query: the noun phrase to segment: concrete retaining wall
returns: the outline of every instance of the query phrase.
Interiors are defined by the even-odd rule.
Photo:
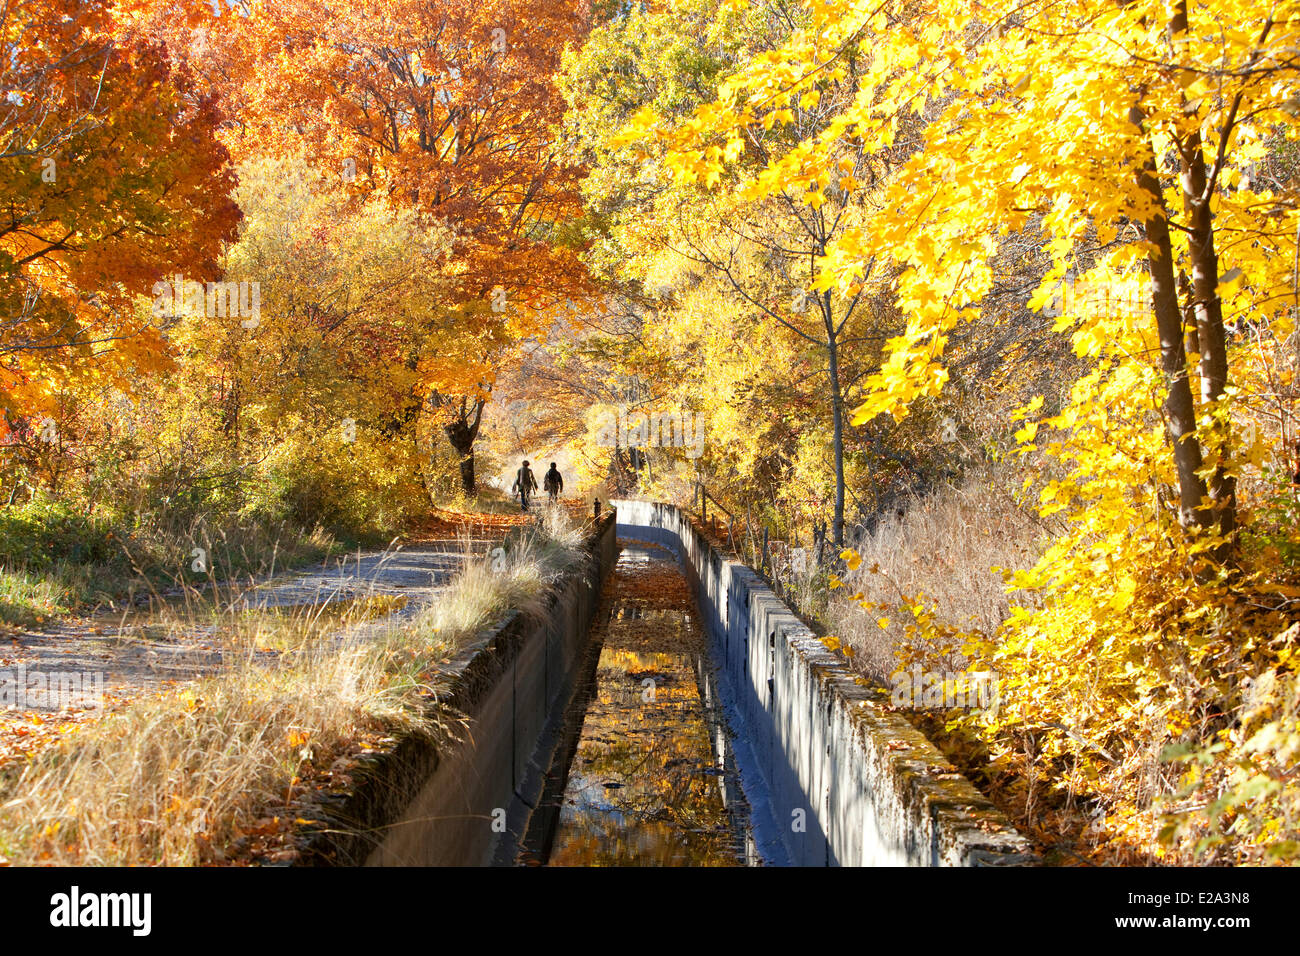
[[[1002,865],[1034,862],[1028,842],[904,717],[886,711],[882,691],[860,685],[839,657],[826,648],[751,568],[727,557],[675,506],[637,501],[616,501],[619,536],[662,544],[677,553],[691,581],[710,636],[711,648],[741,724],[733,730],[747,738],[790,862],[799,865]]]
[[[542,622],[526,621],[515,613],[464,650],[450,666],[443,701],[470,721],[464,741],[437,748],[424,739],[406,738],[359,770],[360,784],[329,807],[330,826],[309,844],[308,862],[347,865],[477,865],[510,863],[551,762],[565,708],[571,698],[602,586],[617,557],[614,516],[606,514],[586,543],[591,560],[565,577],[549,595],[550,606]]]

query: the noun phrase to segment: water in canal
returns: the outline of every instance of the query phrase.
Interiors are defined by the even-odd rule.
[[[730,866],[759,864],[749,817],[732,754],[730,733],[718,701],[717,686],[687,581],[669,551],[647,544],[621,542],[621,555],[604,591],[596,619],[586,680],[570,709],[565,743],[531,824],[521,861],[529,864],[570,865]]]

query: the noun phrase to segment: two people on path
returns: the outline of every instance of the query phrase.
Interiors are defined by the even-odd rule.
[[[527,460],[523,460],[522,466],[518,469],[512,491],[520,496],[521,510],[526,511],[533,493],[538,489],[538,484]],[[544,477],[544,486],[551,502],[556,501],[559,493],[563,488],[563,479],[557,468],[556,463],[552,462],[549,470]]]

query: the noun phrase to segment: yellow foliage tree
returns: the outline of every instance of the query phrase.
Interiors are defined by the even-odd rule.
[[[867,194],[873,209],[865,228],[831,242],[817,263],[816,289],[852,289],[882,263],[893,265],[895,301],[907,320],[853,419],[859,425],[886,413],[900,419],[922,398],[939,395],[948,379],[944,355],[955,329],[978,318],[993,281],[991,262],[1007,237],[1030,235],[1051,260],[1029,304],[1054,310],[1087,369],[1061,408],[1037,401],[1021,411],[1024,449],[1042,448],[1064,463],[1064,476],[1045,485],[1041,507],[1068,515],[1072,529],[1011,585],[1036,592],[1038,610],[1017,608],[997,635],[964,634],[940,625],[920,597],[910,604],[926,637],[1003,676],[1005,703],[995,719],[967,723],[994,743],[994,759],[1025,769],[1033,760],[1060,768],[1062,790],[1096,792],[1112,802],[1114,830],[1137,843],[1150,842],[1156,798],[1172,788],[1149,781],[1165,744],[1194,747],[1235,733],[1245,685],[1274,670],[1295,645],[1287,570],[1270,561],[1277,549],[1242,549],[1239,481],[1250,479],[1263,507],[1287,491],[1255,479],[1268,463],[1261,429],[1244,427],[1258,407],[1261,377],[1290,388],[1288,365],[1264,342],[1285,343],[1294,331],[1297,200],[1293,175],[1268,175],[1294,148],[1300,76],[1290,52],[1300,39],[1300,11],[1295,3],[1099,3],[896,4],[835,0],[802,4],[800,26],[780,48],[754,55],[718,87],[718,96],[681,120],[642,111],[624,135],[657,142],[657,155],[680,181],[714,187],[739,174],[734,191],[754,199],[804,189],[810,212],[823,203],[845,141],[894,156],[886,186]],[[861,93],[820,130],[751,174],[732,163],[764,128],[793,122],[795,108],[852,73]],[[1274,759],[1264,813],[1294,841],[1296,786],[1277,775]],[[1274,453],[1272,468],[1283,471],[1287,455]],[[1245,838],[1238,848],[1247,857],[1258,845]],[[1285,438],[1289,409],[1276,416]]]

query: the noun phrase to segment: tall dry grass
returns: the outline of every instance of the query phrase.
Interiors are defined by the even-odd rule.
[[[857,547],[863,563],[844,577],[846,587],[834,591],[824,617],[829,630],[854,649],[857,666],[870,676],[884,683],[895,668],[896,646],[909,640],[905,630],[911,615],[860,607],[850,596],[860,591],[866,601],[897,606],[902,599],[923,595],[937,610],[938,620],[951,626],[993,633],[1008,614],[1012,599],[995,567],[1013,570],[1032,566],[1049,542],[1054,531],[1008,483],[1002,472],[989,470],[970,477],[960,486],[944,486],[924,497],[913,497],[898,504]],[[880,627],[880,618],[889,618],[888,627]]]

